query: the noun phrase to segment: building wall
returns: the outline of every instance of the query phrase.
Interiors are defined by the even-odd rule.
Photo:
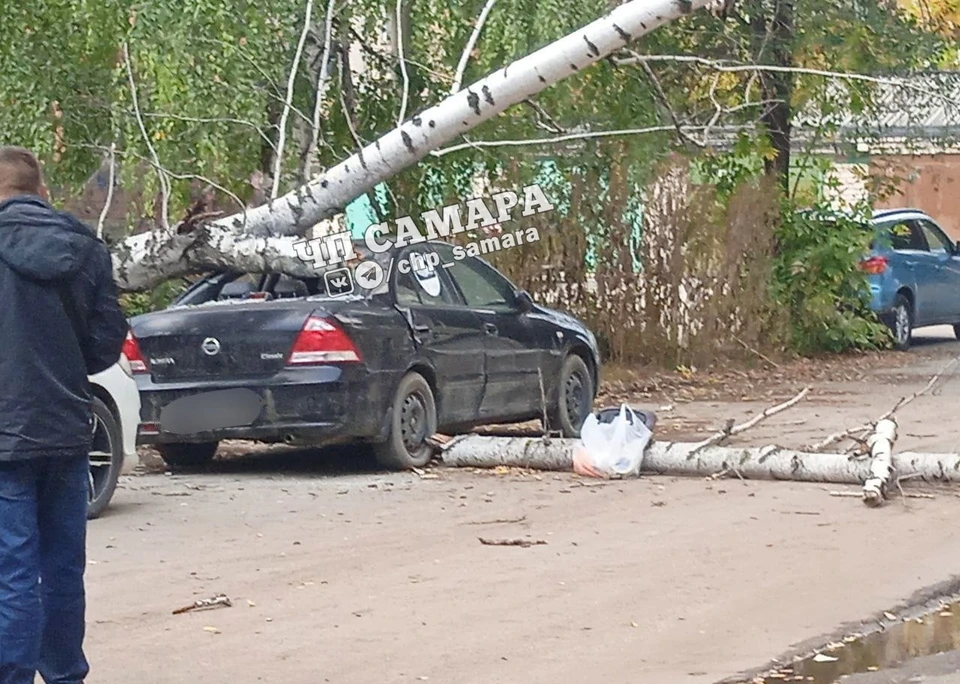
[[[954,240],[960,240],[960,153],[916,156],[874,156],[870,162],[872,176],[901,177],[896,193],[877,204],[877,208],[888,208],[909,207],[925,211],[935,219]]]
[[[866,164],[854,163],[837,163],[826,174],[822,189],[824,196],[836,210],[842,211],[847,210],[864,199],[867,194],[867,187],[865,179],[869,169]]]

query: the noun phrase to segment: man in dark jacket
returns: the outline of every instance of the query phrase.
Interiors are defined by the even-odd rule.
[[[50,207],[37,157],[23,148],[0,147],[0,684],[32,684],[38,670],[47,684],[81,684],[90,670],[83,651],[85,624],[85,592],[84,588],[86,516],[92,425],[91,393],[87,376],[105,370],[118,361],[128,327],[117,299],[109,253],[103,243],[79,221]]]

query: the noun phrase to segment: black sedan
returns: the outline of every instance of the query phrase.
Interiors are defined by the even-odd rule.
[[[547,416],[548,429],[574,438],[593,406],[600,364],[596,338],[582,322],[566,314],[540,306],[485,261],[442,242],[427,242],[374,254],[360,242],[354,244],[362,263],[318,272],[317,278],[300,279],[277,273],[254,274],[220,273],[201,279],[167,309],[133,318],[125,352],[132,364],[141,394],[142,411],[139,443],[155,445],[169,465],[198,467],[212,459],[222,438],[321,445],[363,442],[373,444],[381,465],[395,470],[424,466],[433,452],[425,440],[436,432],[457,433],[482,424],[522,422]]]

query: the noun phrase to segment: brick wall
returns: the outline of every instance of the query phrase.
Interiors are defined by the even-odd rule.
[[[902,179],[895,194],[877,205],[877,208],[888,208],[911,207],[924,211],[934,218],[954,240],[960,240],[960,154],[942,154],[927,156],[879,156],[871,158],[871,175],[896,175]]]

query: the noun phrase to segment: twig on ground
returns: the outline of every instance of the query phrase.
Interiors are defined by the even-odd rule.
[[[960,363],[960,356],[956,356],[930,379],[928,383],[921,389],[908,397],[901,398],[893,408],[878,418],[874,425],[883,420],[893,417],[896,412],[920,396],[931,390],[934,386],[948,370]]]
[[[875,422],[865,424],[835,433],[820,441],[808,447],[807,450],[817,452],[836,442],[840,441],[846,438],[851,438],[863,445],[868,436],[867,433],[873,430],[877,424],[886,419],[893,417],[896,412],[914,400],[931,390],[944,374],[960,361],[960,355],[946,364],[942,369],[932,376],[928,383],[921,389],[909,396],[903,397],[888,411],[879,417]],[[854,448],[845,452],[850,454],[858,449]]]
[[[753,427],[765,419],[783,411],[793,406],[805,397],[808,393],[810,388],[806,386],[801,392],[786,402],[766,409],[746,422],[738,425],[733,425],[731,419],[723,429],[699,443],[688,455],[688,459],[693,458],[698,452],[707,447],[719,444],[730,437],[741,433]]]
[[[417,468],[412,468],[412,471],[417,474],[420,479],[440,479],[436,473],[429,473],[423,469]]]
[[[903,489],[901,483],[906,480],[922,476],[922,474],[917,472],[912,473],[900,476],[895,480],[895,482],[902,501],[906,508],[906,498],[918,498],[931,499],[936,498],[931,494],[918,493],[907,495]]]
[[[465,525],[480,525],[503,524],[519,523],[526,520],[526,515],[522,515],[514,518],[499,518],[491,520],[481,521],[470,521],[461,523]]]
[[[722,479],[730,474],[731,472],[737,475],[743,485],[747,486],[746,480],[737,468],[729,466],[707,477],[707,481],[716,481]]]
[[[469,436],[465,434],[452,437],[438,433],[437,433],[425,439],[429,445],[442,452],[447,450],[460,441]]]
[[[516,539],[490,539],[479,537],[480,544],[491,546],[506,546],[529,547],[535,545],[545,545],[548,543],[544,540],[533,540],[514,538]]]
[[[862,492],[856,491],[829,491],[830,496],[837,497],[862,498]],[[901,488],[901,496],[906,498],[929,499],[935,499],[936,497],[932,494],[925,493],[905,492],[904,493]],[[956,496],[960,496],[959,492]]]
[[[192,604],[173,610],[172,614],[176,615],[199,610],[203,610],[221,607],[231,607],[232,603],[231,599],[225,595],[220,594],[211,598],[198,600]]]
[[[738,343],[745,349],[750,352],[754,354],[772,366],[778,369],[782,368],[780,365],[773,361],[765,355],[757,350],[749,346],[739,338],[735,338]]]
[[[852,438],[854,435],[862,433],[871,428],[871,424],[865,424],[838,432],[832,434],[820,441],[805,448],[807,451],[818,452],[830,445],[847,438]]]

